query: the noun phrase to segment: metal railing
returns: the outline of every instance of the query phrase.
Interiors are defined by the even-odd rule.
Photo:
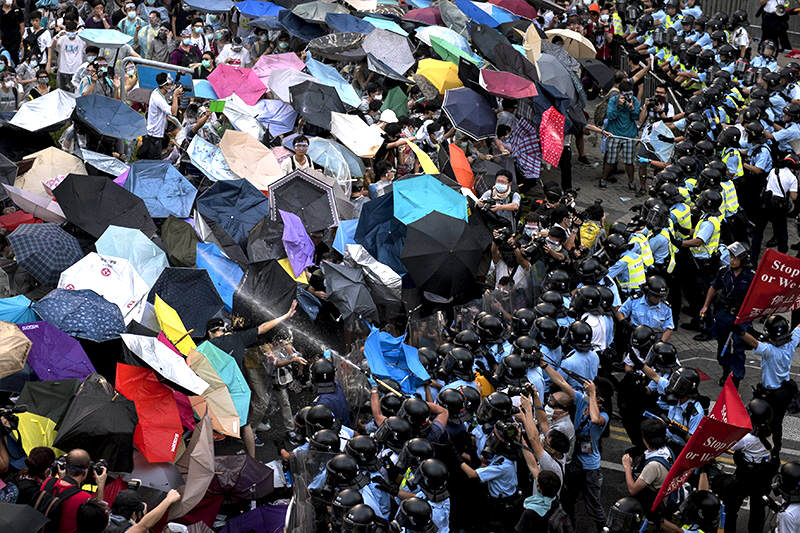
[[[138,57],[129,56],[123,59],[121,63],[122,68],[122,72],[125,72],[125,67],[130,63],[138,65],[148,66],[160,69],[189,75],[191,77],[193,71],[189,68],[167,63],[159,62]],[[124,102],[126,94],[126,89],[124,81],[122,81],[120,89],[120,99]]]

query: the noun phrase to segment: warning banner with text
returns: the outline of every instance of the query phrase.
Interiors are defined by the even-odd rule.
[[[767,249],[760,262],[747,294],[737,315],[736,324],[747,322],[763,316],[788,312],[800,307],[800,259],[783,254],[772,249]]]

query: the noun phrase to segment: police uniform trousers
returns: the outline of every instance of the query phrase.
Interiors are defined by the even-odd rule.
[[[789,14],[779,16],[775,13],[762,13],[762,22],[761,26],[762,32],[762,40],[772,40],[778,45],[778,49],[792,49],[789,40],[787,31],[788,27]]]
[[[717,360],[723,370],[723,378],[732,373],[737,387],[745,373],[745,351],[747,346],[739,335],[730,335],[739,308],[721,307],[715,314],[711,332],[717,343]],[[744,323],[740,325],[746,329],[749,323]]]
[[[687,313],[691,316],[693,321],[698,319],[701,331],[708,331],[710,328],[710,318],[708,313],[704,319],[699,318],[699,312],[705,300],[706,295],[709,288],[719,267],[719,255],[716,254],[709,258],[699,258],[691,256],[684,266],[681,271],[682,280],[690,290],[686,294],[688,306]]]
[[[765,503],[761,497],[769,493],[773,477],[777,471],[779,463],[769,460],[758,463],[753,463],[746,460],[741,452],[736,452],[733,457],[737,466],[732,482],[726,489],[722,496],[726,512],[724,529],[725,533],[737,533],[737,522],[738,512],[746,498],[749,498],[749,515],[747,533],[760,533],[764,530],[765,516]]]
[[[768,389],[759,384],[754,393],[754,397],[758,397],[763,399],[769,403],[773,411],[773,416],[771,426],[773,441],[773,455],[777,456],[782,446],[782,423],[789,405],[797,394],[798,388],[796,383],[792,380],[785,380],[779,388],[773,389]]]

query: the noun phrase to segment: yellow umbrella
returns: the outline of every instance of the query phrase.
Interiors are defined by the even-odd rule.
[[[56,427],[56,423],[52,420],[46,417],[29,412],[24,412],[17,415],[19,419],[19,424],[18,428],[23,448],[26,454],[29,454],[33,448],[41,446],[53,448],[57,458],[65,453],[53,447],[52,445],[57,435]]]
[[[409,145],[419,161],[422,169],[424,173],[431,174],[439,174],[439,169],[435,165],[428,155],[415,144],[408,139],[405,139],[405,142]]]
[[[154,306],[156,317],[162,330],[167,337],[183,355],[188,355],[190,351],[197,346],[191,338],[177,312],[156,295]]]
[[[564,41],[563,48],[571,55],[577,59],[584,58],[595,58],[597,53],[595,48],[591,41],[579,33],[572,30],[564,29],[553,29],[545,32],[551,42],[553,37],[558,36],[562,37]]]
[[[284,258],[277,261],[289,275],[297,282],[308,284],[308,279],[305,271],[301,272],[300,276],[295,276],[289,260],[288,258]]]
[[[228,387],[205,356],[196,350],[191,349],[186,360],[191,368],[210,385],[201,396],[189,396],[193,408],[201,419],[208,412],[211,417],[213,429],[220,433],[238,438],[239,436],[240,420]]]
[[[444,94],[446,90],[464,86],[458,76],[458,67],[451,62],[438,60],[430,58],[419,60],[418,68],[416,74],[423,76],[438,90],[440,94]]]

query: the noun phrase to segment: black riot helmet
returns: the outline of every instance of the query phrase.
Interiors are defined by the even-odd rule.
[[[527,335],[518,337],[512,344],[514,352],[520,354],[525,362],[530,365],[530,361],[526,358],[540,354],[540,347],[538,342],[534,338]]]
[[[747,133],[748,141],[750,145],[762,144],[766,142],[765,130],[763,124],[757,119],[745,124],[745,132]]]
[[[486,344],[493,344],[499,342],[502,338],[505,328],[502,322],[498,317],[491,315],[480,317],[476,324],[476,330],[482,342]]]
[[[599,290],[595,286],[589,285],[585,285],[576,291],[571,302],[575,315],[579,318],[585,313],[600,315],[602,312]]]
[[[665,298],[669,295],[669,291],[667,283],[663,277],[657,275],[647,276],[646,282],[643,289],[645,294],[649,297],[660,298]]]
[[[515,310],[512,315],[512,331],[516,337],[517,336],[528,335],[536,317],[536,314],[534,310],[529,308],[521,308]]]
[[[645,512],[640,502],[635,498],[631,496],[626,496],[617,501],[609,510],[604,531],[611,533],[627,533],[639,531],[645,517]]]
[[[614,297],[614,292],[607,287],[603,286],[598,286],[601,298],[601,306],[604,312],[608,314],[612,313],[613,309]]]
[[[688,368],[680,368],[671,375],[665,391],[665,401],[671,405],[676,405],[683,397],[693,397],[697,395],[700,380],[698,372],[694,369]]]
[[[781,80],[780,75],[776,72],[766,72],[762,77],[763,81],[767,84],[767,90],[776,90],[780,85]]]
[[[674,153],[675,158],[680,158],[686,156],[690,156],[694,154],[694,143],[688,140],[684,140],[675,144]]]
[[[449,475],[447,465],[438,459],[433,458],[424,460],[417,469],[419,486],[429,501],[438,502],[443,501],[449,497],[447,485]]]
[[[643,357],[645,356],[656,340],[656,333],[650,326],[644,325],[638,325],[632,331],[630,339],[630,346],[636,348]]]
[[[648,356],[654,368],[659,372],[663,374],[669,374],[678,368],[679,364],[677,356],[677,350],[674,345],[668,342],[658,341],[652,347]]]
[[[527,381],[526,377],[527,367],[520,354],[512,353],[501,360],[497,367],[495,375],[495,379],[509,386],[520,387]]]
[[[754,398],[747,404],[746,408],[751,420],[751,424],[755,430],[758,427],[769,427],[773,418],[773,410],[770,404],[765,400],[758,398]]]
[[[680,194],[680,190],[675,184],[665,183],[660,186],[658,192],[659,198],[666,204],[670,205],[684,202],[685,198]]]
[[[408,398],[403,403],[397,415],[406,420],[411,426],[412,430],[412,434],[417,435],[424,428],[429,425],[430,408],[425,401],[417,398]]]
[[[553,350],[561,344],[559,336],[559,327],[557,322],[555,319],[548,317],[540,317],[535,320],[534,325],[536,332],[536,340],[541,344]]]
[[[741,132],[739,128],[731,126],[724,129],[719,135],[716,142],[722,147],[740,148]]]
[[[423,367],[430,373],[436,366],[437,360],[437,356],[436,352],[433,348],[427,347],[418,348],[418,358]]]
[[[378,447],[375,441],[372,437],[365,435],[356,435],[349,440],[345,446],[345,453],[349,456],[355,459],[358,465],[359,469],[366,470],[370,472],[376,472],[379,467],[377,457],[378,451]]]
[[[765,333],[762,338],[775,346],[781,346],[787,343],[791,340],[791,330],[788,321],[783,317],[779,315],[770,315],[765,322]]]
[[[481,401],[481,394],[475,387],[469,386],[461,386],[457,389],[463,394],[465,401],[465,409],[469,415],[473,415],[476,413]]]
[[[551,304],[546,302],[540,302],[535,305],[533,309],[536,314],[536,318],[543,317],[558,318],[559,313],[557,308]]]
[[[590,257],[580,263],[577,270],[578,276],[581,282],[586,285],[595,285],[603,279],[607,273],[607,270],[596,258]]]
[[[646,32],[652,28],[654,23],[653,17],[649,13],[639,17],[636,23],[637,33],[642,34]]]
[[[519,426],[509,420],[499,420],[494,424],[494,428],[487,438],[485,447],[481,452],[481,456],[485,458],[490,459],[498,455],[509,458],[515,458],[519,444],[518,440],[520,433]]]
[[[687,129],[687,133],[690,140],[695,143],[699,141],[704,139],[708,139],[708,126],[705,122],[701,121],[696,121],[689,124]]]
[[[587,323],[581,320],[577,320],[569,326],[567,333],[567,341],[572,348],[578,351],[584,352],[590,350],[592,347],[592,329]]]
[[[700,195],[695,203],[696,207],[701,211],[706,214],[714,216],[718,216],[720,213],[719,209],[722,204],[722,196],[717,190],[704,190]]]
[[[782,465],[777,475],[773,485],[773,489],[780,493],[786,503],[800,503],[800,462],[794,461]]]
[[[707,490],[697,490],[690,493],[681,506],[680,511],[681,517],[684,523],[692,525],[697,525],[702,531],[715,531],[719,523],[719,515],[721,507],[721,501],[715,494]]]
[[[445,358],[442,365],[442,370],[445,375],[451,375],[466,381],[472,381],[475,377],[473,372],[474,356],[468,349],[460,347],[455,347]]]
[[[714,144],[709,140],[705,139],[698,142],[694,145],[694,155],[704,160],[708,160],[709,158],[713,157],[715,149],[714,148]]]
[[[428,501],[414,497],[403,500],[401,502],[396,515],[391,524],[391,531],[401,531],[409,533],[433,533],[438,530],[432,518],[432,509]]]
[[[698,186],[702,188],[711,187],[718,188],[722,179],[722,174],[716,169],[709,165],[702,170],[698,178]]]
[[[305,442],[306,437],[308,436],[308,432],[306,428],[306,422],[305,418],[308,412],[311,408],[311,406],[304,406],[295,414],[294,419],[294,429],[293,433],[295,433],[297,437],[300,441]]]
[[[559,292],[550,290],[543,293],[539,298],[540,302],[548,303],[554,306],[557,310],[559,318],[566,315],[564,307],[564,303],[563,298]]]
[[[451,343],[445,342],[440,345],[436,348],[437,360],[442,361],[445,357],[455,346],[455,345]]]
[[[381,395],[380,402],[380,409],[382,414],[387,417],[396,415],[401,407],[403,400],[403,398],[391,393]]]
[[[337,433],[329,429],[323,429],[314,433],[309,439],[309,449],[325,452],[338,452],[340,448],[340,439]]]
[[[332,393],[336,392],[335,375],[335,368],[333,364],[329,359],[321,358],[314,362],[310,367],[311,381],[314,386],[316,394]]]
[[[375,441],[379,444],[387,447],[396,453],[399,453],[405,443],[411,436],[412,431],[409,423],[405,420],[396,416],[390,416],[383,421],[374,434]]]
[[[555,269],[546,274],[542,284],[545,291],[549,291],[552,290],[562,294],[569,292],[570,282],[569,274],[565,271],[560,269]]]
[[[432,444],[425,438],[416,437],[407,441],[404,445],[399,458],[397,466],[404,470],[408,468],[416,469],[419,464],[426,459],[433,457],[434,450]]]
[[[792,122],[800,121],[800,104],[793,102],[789,102],[784,106],[783,110],[783,114],[789,117]]]
[[[306,414],[305,419],[307,435],[312,435],[317,431],[324,429],[335,429],[336,424],[334,415],[330,408],[321,404],[311,406],[311,407]]]
[[[736,58],[736,48],[729,44],[725,43],[719,47],[718,53],[720,58],[720,61],[724,63],[729,63]],[[726,70],[721,72],[727,72]]]
[[[348,511],[354,506],[359,504],[363,504],[363,498],[358,490],[352,489],[343,489],[336,494],[332,502],[332,510],[331,521],[334,528],[341,528],[344,518]]]
[[[752,122],[759,121],[762,115],[761,110],[756,106],[750,105],[743,110],[740,115],[742,119],[743,124],[745,124],[745,131],[746,129],[746,125]]]
[[[482,424],[494,424],[496,421],[501,420],[511,415],[513,411],[513,404],[511,398],[505,393],[495,391],[484,398],[479,407],[476,414],[478,422]]]
[[[748,22],[748,12],[742,9],[737,9],[731,16],[730,23],[733,28],[740,26],[747,26]]]
[[[669,225],[670,215],[669,209],[660,200],[654,204],[652,208],[650,208],[645,218],[645,223],[648,228],[654,232],[657,233]]]
[[[715,64],[715,57],[716,55],[714,51],[710,49],[703,49],[700,53],[697,60],[697,65],[698,69],[707,69],[711,67]],[[706,90],[706,96],[709,96],[708,92],[711,89]]]
[[[716,47],[720,47],[724,44],[727,44],[727,35],[725,31],[721,29],[717,29],[711,32],[710,37],[712,41],[718,41],[712,46]]]
[[[755,86],[750,92],[750,97],[752,101],[758,100],[764,102],[768,101],[770,94],[768,90],[760,86]],[[750,103],[753,105],[753,102]]]
[[[607,252],[613,261],[618,260],[621,255],[632,248],[633,244],[629,243],[625,237],[619,234],[613,234],[608,236],[604,242],[604,248]]]
[[[623,236],[626,240],[630,235],[630,230],[628,224],[620,221],[615,221],[609,228],[609,235],[617,234]]]
[[[376,526],[376,516],[374,511],[369,505],[363,504],[357,504],[349,509],[343,521],[342,530],[343,533],[371,533]]]
[[[690,177],[694,176],[697,172],[698,168],[698,164],[696,159],[692,156],[683,156],[678,159],[677,163],[681,168],[683,172],[685,177]]]
[[[481,340],[478,334],[471,330],[462,330],[457,334],[453,340],[453,344],[458,347],[466,348],[471,351],[479,350],[481,344]]]
[[[329,490],[348,489],[359,489],[358,476],[358,465],[355,459],[345,454],[338,454],[329,460],[326,465],[326,470],[325,485]]]
[[[465,409],[465,398],[462,392],[457,389],[452,388],[441,390],[436,399],[437,404],[445,408],[448,412],[448,421],[459,423],[463,421],[466,414]]]

